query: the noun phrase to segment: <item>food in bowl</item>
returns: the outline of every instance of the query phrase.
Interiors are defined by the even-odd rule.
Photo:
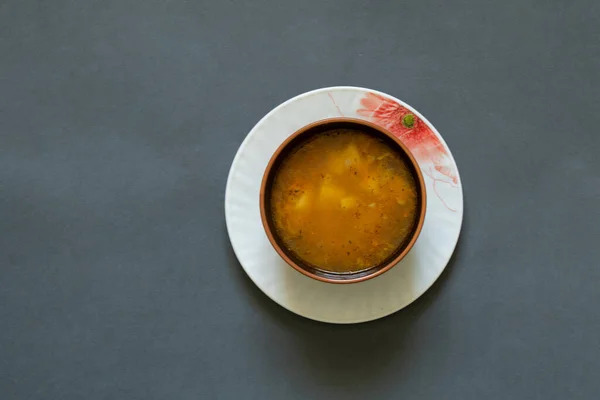
[[[390,135],[365,122],[338,119],[320,124],[296,134],[275,156],[265,175],[262,212],[268,217],[266,227],[272,235],[274,244],[286,255],[294,267],[327,281],[366,277],[382,269],[399,255],[417,235],[424,216],[424,187],[420,173],[410,153]]]

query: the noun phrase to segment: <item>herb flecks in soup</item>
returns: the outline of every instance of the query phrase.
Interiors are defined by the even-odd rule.
[[[276,173],[271,193],[271,211],[276,231],[285,246],[303,260],[321,269],[336,272],[353,272],[380,264],[398,248],[412,232],[417,216],[417,201],[416,184],[407,163],[397,151],[375,137],[353,130],[338,130],[318,135],[301,145],[287,156]]]

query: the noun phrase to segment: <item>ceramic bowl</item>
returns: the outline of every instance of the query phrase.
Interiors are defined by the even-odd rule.
[[[259,201],[261,217],[265,232],[271,244],[284,261],[299,272],[311,278],[328,283],[356,283],[376,277],[391,269],[408,254],[419,236],[424,222],[426,210],[426,190],[422,174],[415,159],[409,150],[401,141],[388,131],[375,124],[362,120],[350,118],[332,118],[315,122],[299,129],[286,139],[277,149],[271,158],[265,170],[262,181]],[[321,133],[339,129],[348,129],[357,130],[378,138],[386,143],[399,154],[406,162],[416,182],[417,198],[417,209],[418,217],[412,228],[411,232],[399,247],[387,258],[377,265],[370,266],[360,271],[339,273],[326,270],[321,268],[317,265],[311,265],[286,248],[276,231],[272,217],[270,202],[270,194],[275,176],[282,162],[292,150],[314,136]]]

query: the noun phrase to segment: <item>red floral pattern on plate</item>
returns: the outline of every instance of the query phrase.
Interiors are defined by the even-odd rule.
[[[433,180],[433,188],[436,194],[449,210],[456,211],[448,206],[437,190],[437,183],[442,183],[454,186],[458,185],[457,175],[447,149],[430,127],[410,110],[395,101],[381,95],[369,92],[361,100],[361,108],[357,110],[357,114],[368,118],[379,125],[387,129],[402,141],[411,151],[419,163],[424,173]]]

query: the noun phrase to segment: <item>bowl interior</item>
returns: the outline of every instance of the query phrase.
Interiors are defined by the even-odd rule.
[[[424,204],[425,196],[423,178],[414,159],[406,147],[390,134],[370,123],[358,120],[344,119],[333,119],[315,123],[301,129],[295,133],[277,150],[267,168],[261,190],[261,210],[267,235],[280,255],[295,268],[309,276],[323,281],[340,283],[363,280],[376,275],[390,268],[406,254],[416,239],[423,223],[425,210]],[[283,162],[290,153],[317,135],[340,129],[349,129],[359,131],[377,138],[385,143],[404,159],[416,184],[417,200],[417,215],[409,233],[401,244],[384,261],[359,271],[339,273],[325,270],[307,262],[295,253],[287,248],[277,233],[272,217],[271,192],[274,180]]]

